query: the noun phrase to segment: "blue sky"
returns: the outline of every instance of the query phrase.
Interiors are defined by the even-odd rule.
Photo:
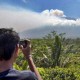
[[[50,9],[48,10],[53,9],[57,9],[62,10],[65,14],[66,15],[69,17],[78,18],[80,17],[80,8],[79,10],[80,6],[80,0],[0,0],[0,5],[6,5],[4,6],[8,5],[22,8],[31,10],[37,12],[41,12],[47,9]]]
[[[80,6],[80,0],[0,0],[0,28],[3,27],[8,27],[8,26],[13,28],[17,30],[18,31],[22,31],[34,28],[36,28],[47,25],[59,26],[63,26],[65,27],[67,26],[72,27],[73,25],[78,26],[80,27],[80,8],[79,10]],[[77,20],[73,20],[63,19],[63,17],[69,17],[74,18]]]

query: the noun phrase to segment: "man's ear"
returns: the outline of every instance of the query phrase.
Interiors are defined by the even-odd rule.
[[[16,59],[18,55],[19,46],[18,43],[15,47],[15,48],[13,56],[14,60]]]
[[[19,45],[18,43],[15,48],[15,52],[17,56],[18,55]]]

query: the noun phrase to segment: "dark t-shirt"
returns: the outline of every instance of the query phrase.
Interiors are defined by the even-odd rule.
[[[27,70],[23,71],[19,71],[14,69],[10,69],[8,70],[7,70],[3,72],[0,73],[0,80],[38,80],[34,73],[30,71],[25,71]]]

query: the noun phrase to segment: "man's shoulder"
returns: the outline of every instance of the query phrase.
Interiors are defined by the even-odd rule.
[[[20,71],[13,69],[11,69],[6,71],[2,73],[1,74],[0,80],[1,79],[6,78],[4,79],[9,80],[11,77],[11,79],[16,80],[37,80],[37,78],[34,73],[28,70]],[[13,78],[14,78],[15,79],[13,79]]]
[[[9,73],[13,75],[15,75],[16,74],[19,79],[19,80],[23,79],[21,80],[29,80],[27,79],[32,80],[37,80],[37,78],[35,74],[31,71],[27,70],[20,71],[13,69],[12,70],[11,69]]]

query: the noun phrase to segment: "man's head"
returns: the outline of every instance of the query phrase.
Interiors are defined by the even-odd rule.
[[[20,38],[17,32],[13,31],[13,29],[5,28],[1,28],[0,31],[0,61],[3,60],[8,61],[6,60],[10,60],[16,47],[20,40]]]

